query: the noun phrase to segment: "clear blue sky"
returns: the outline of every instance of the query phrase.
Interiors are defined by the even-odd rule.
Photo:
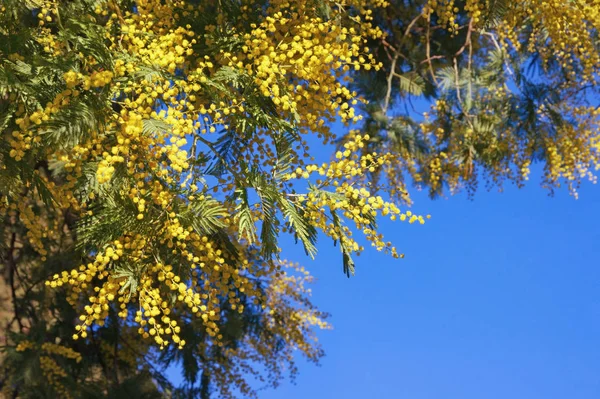
[[[509,184],[503,193],[479,191],[473,202],[460,195],[444,200],[429,201],[424,195],[416,195],[413,211],[433,214],[425,226],[384,222],[383,230],[407,256],[404,260],[395,260],[371,251],[358,258],[357,275],[349,280],[342,274],[341,255],[322,240],[317,260],[313,262],[303,257],[300,248],[285,248],[292,259],[303,262],[319,280],[314,287],[314,301],[324,310],[331,312],[334,329],[320,334],[326,353],[320,368],[302,361],[296,386],[286,382],[280,389],[260,393],[260,399],[294,398],[395,399],[507,399],[598,399],[600,395],[600,187],[585,183],[577,201],[562,190],[552,199],[539,186],[535,174],[526,188],[519,190]]]

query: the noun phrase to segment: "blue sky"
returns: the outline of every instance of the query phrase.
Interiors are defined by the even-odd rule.
[[[503,193],[480,190],[472,202],[462,195],[434,202],[416,192],[413,211],[433,216],[426,224],[382,223],[383,231],[407,257],[401,261],[370,251],[357,259],[357,275],[349,279],[343,275],[339,250],[321,240],[318,258],[313,262],[303,256],[301,248],[285,248],[289,257],[305,264],[319,280],[313,288],[315,301],[321,309],[331,312],[334,330],[319,334],[326,353],[320,368],[300,361],[300,375],[295,384],[286,383],[278,389],[260,393],[260,399],[328,398],[435,399],[459,398],[546,399],[558,398],[583,399],[600,397],[600,228],[600,186],[584,184],[577,200],[560,190],[553,199],[541,188],[535,172],[524,190],[507,184]]]

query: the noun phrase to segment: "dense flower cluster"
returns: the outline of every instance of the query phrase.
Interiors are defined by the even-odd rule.
[[[313,246],[318,230],[344,245],[344,256],[363,251],[361,241],[352,237],[353,228],[360,230],[375,249],[399,256],[396,249],[377,232],[374,221],[378,216],[423,223],[423,219],[372,193],[365,180],[369,172],[393,161],[391,157],[374,154],[358,157],[354,152],[362,143],[360,135],[334,161],[320,166],[308,164],[310,153],[306,138],[315,134],[325,145],[337,138],[327,123],[337,119],[349,123],[360,121],[357,105],[363,101],[350,86],[350,71],[381,69],[367,48],[368,40],[383,38],[383,32],[372,23],[372,9],[387,6],[382,0],[355,0],[326,4],[327,12],[317,10],[312,1],[242,1],[230,10],[217,2],[138,0],[131,9],[112,1],[96,2],[91,12],[82,17],[90,30],[70,36],[63,29],[81,26],[63,3],[49,0],[36,8],[37,28],[33,29],[33,41],[50,60],[63,60],[56,91],[36,105],[15,97],[14,124],[8,141],[10,161],[24,165],[36,158],[48,162],[35,170],[35,183],[23,191],[3,197],[7,211],[24,225],[30,246],[45,259],[60,251],[64,234],[73,231],[81,259],[75,267],[55,272],[45,285],[67,290],[67,300],[79,314],[72,337],[81,344],[93,337],[95,328],[106,326],[114,315],[161,349],[186,348],[185,328],[192,323],[206,339],[192,349],[228,353],[220,362],[238,362],[238,368],[223,367],[212,372],[228,396],[234,386],[248,394],[252,392],[239,373],[255,369],[255,362],[262,363],[275,381],[282,373],[278,358],[294,365],[293,347],[314,361],[321,355],[313,329],[329,328],[324,316],[308,301],[310,277],[302,270],[278,258],[277,237],[282,231],[300,235],[306,248]],[[259,314],[264,336],[280,337],[280,341],[252,338],[233,345],[229,323],[252,312]],[[317,189],[298,194],[290,170],[306,182],[314,172],[324,176]],[[44,369],[56,381],[61,375],[49,355],[43,359]],[[101,38],[109,53],[91,45],[94,37]],[[27,59],[28,54],[13,54],[14,63]],[[45,208],[30,205],[51,198]],[[59,354],[54,348],[46,347],[48,354]],[[259,196],[253,204],[250,189]]]
[[[32,341],[22,340],[15,348],[17,352],[33,351],[37,352],[39,364],[47,381],[61,397],[68,398],[72,397],[69,391],[64,385],[64,378],[67,377],[67,373],[63,367],[55,360],[56,356],[66,359],[75,360],[78,364],[82,359],[81,354],[68,347],[62,345],[46,342],[39,345]]]
[[[339,151],[335,154],[336,160],[322,165],[309,164],[302,168],[298,168],[292,173],[286,175],[286,179],[309,179],[314,172],[323,178],[316,179],[316,189],[304,196],[299,196],[299,201],[303,202],[310,213],[310,217],[318,227],[334,240],[339,240],[347,247],[358,254],[365,248],[352,238],[351,228],[335,223],[335,216],[329,216],[326,212],[339,210],[346,219],[353,222],[357,230],[363,232],[367,240],[379,251],[383,250],[395,257],[399,256],[396,249],[391,242],[383,242],[383,236],[371,227],[374,220],[388,216],[392,220],[407,221],[412,224],[416,221],[424,224],[424,218],[409,211],[403,213],[395,203],[384,200],[380,195],[372,195],[368,189],[357,184],[362,178],[378,169],[395,162],[395,157],[391,154],[378,154],[374,152],[362,155],[360,151],[369,139],[368,135],[363,136],[356,134],[343,144],[344,151]],[[336,195],[325,194],[321,189],[329,186],[333,187]]]

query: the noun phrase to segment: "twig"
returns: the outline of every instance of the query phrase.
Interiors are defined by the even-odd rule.
[[[59,2],[57,2],[56,5],[55,14],[56,12],[57,23],[60,28],[60,29],[64,31],[64,26],[63,26],[59,11]],[[67,51],[70,52],[71,50],[71,48],[68,40],[65,41]]]
[[[457,59],[458,58],[454,57],[454,63],[455,77],[455,81],[457,96],[458,101],[462,109],[462,102],[460,90],[460,79],[458,66]]]
[[[461,48],[459,49],[455,55],[455,57],[458,56],[463,53],[466,49],[471,43],[471,37],[473,30],[473,19],[471,18],[469,22],[468,29],[465,42]]]
[[[398,54],[396,54],[393,58],[387,80],[387,89],[386,96],[384,100],[383,112],[386,114],[388,109],[391,97],[393,78],[395,73],[396,63],[398,58]]]
[[[193,162],[196,163],[197,159],[197,147],[198,137],[199,136],[195,135],[194,136],[191,148],[191,155],[189,159],[193,159]],[[192,178],[191,180],[191,184],[195,184],[197,180],[197,176],[195,172],[195,168],[193,166],[191,169]]]
[[[473,30],[473,18],[471,18],[468,25],[465,42],[461,48],[456,52],[453,60],[454,64],[457,98],[462,110],[463,106],[463,102],[461,97],[460,88],[460,79],[459,74],[458,63],[457,58],[469,47],[469,58],[468,62],[469,80],[468,84],[469,94],[469,100],[471,100],[472,93],[471,76],[471,69],[472,53],[471,38]],[[462,111],[466,114],[465,110]]]
[[[468,68],[468,90],[469,100],[471,104],[472,102],[473,96],[472,89],[472,63],[473,49],[472,42],[469,38],[469,46],[468,44],[469,49]]]
[[[431,64],[430,33],[430,16],[428,16],[427,20],[426,43],[426,54],[430,72],[433,80],[436,86],[438,85],[438,82],[434,72],[432,62]]]
[[[11,236],[10,245],[8,251],[8,257],[7,259],[9,271],[9,282],[11,289],[11,295],[13,304],[14,318],[17,322],[19,326],[19,332],[23,332],[24,329],[19,312],[18,299],[16,294],[15,277],[14,279],[17,266],[15,261],[14,254],[16,239],[16,232],[13,232]]]
[[[118,370],[118,345],[120,336],[120,332],[118,316],[114,318],[115,329],[116,331],[116,337],[113,348],[113,354],[114,358],[113,359],[114,377],[116,385],[117,386],[120,384]]]
[[[111,2],[114,9],[115,13],[123,26],[125,23],[125,21],[122,15],[121,10],[119,6],[116,1],[117,0],[112,0]]]
[[[493,43],[498,51],[502,52],[502,49],[497,40],[495,36],[491,33],[484,30],[481,30],[479,33],[486,36],[490,38]],[[511,76],[515,75],[511,68],[506,59],[504,59],[504,62],[508,72]]]
[[[416,23],[422,16],[422,14],[420,13],[412,20],[405,31],[404,36],[405,39],[410,33],[410,31],[412,28]]]
[[[474,128],[473,125],[471,118],[471,115],[465,110],[460,90],[460,78],[457,59],[455,56],[454,58],[455,81],[458,104],[461,111],[465,116],[467,122],[471,128]]]
[[[383,109],[384,114],[387,113],[390,104],[392,91],[393,78],[400,75],[395,73],[396,66],[399,56],[408,61],[408,60],[400,51],[406,40],[410,35],[410,31],[422,16],[422,14],[418,14],[409,24],[405,30],[402,39],[399,44],[397,49],[396,48],[383,39],[382,41],[386,49],[386,53],[388,47],[393,50],[395,54],[391,57],[388,51],[388,56],[391,60],[390,70],[387,79],[387,88]]]
[[[384,47],[384,49],[389,60],[391,61],[393,57],[391,55],[389,51],[390,48],[394,53],[397,53],[397,49],[383,38],[380,40]]]
[[[239,181],[243,181],[243,179],[232,169],[228,166],[228,164],[218,151],[214,146],[213,143],[208,140],[204,139],[200,134],[195,135],[195,137],[197,137],[199,141],[200,141],[206,145],[219,159],[223,164],[224,167],[233,175],[235,179]]]
[[[420,64],[431,63],[432,60],[441,59],[445,58],[445,56],[441,55],[435,55],[430,57],[429,57],[426,59],[421,61]]]

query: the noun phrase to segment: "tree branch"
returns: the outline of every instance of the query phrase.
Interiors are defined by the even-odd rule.
[[[393,78],[395,74],[396,63],[398,58],[398,54],[397,54],[393,57],[390,69],[387,80],[387,88],[386,95],[384,99],[383,113],[386,114],[388,109],[391,97]]]
[[[471,43],[471,38],[473,30],[473,19],[471,18],[469,22],[468,29],[466,35],[465,43],[463,45],[456,53],[455,56],[456,57],[463,53],[466,49]]]
[[[227,170],[233,175],[235,179],[239,181],[243,181],[243,179],[232,169],[228,166],[228,162],[225,160],[214,146],[213,143],[208,140],[204,139],[200,134],[196,134],[194,137],[196,138],[208,147],[219,159],[223,164],[226,170]]]
[[[427,26],[426,37],[426,51],[427,61],[429,66],[429,70],[435,85],[437,86],[438,82],[434,72],[432,63],[431,62],[432,57],[431,56],[430,32],[430,16],[428,16],[427,22],[428,22]]]
[[[15,279],[15,275],[17,267],[15,257],[14,259],[14,254],[16,239],[16,232],[13,232],[11,236],[10,243],[8,251],[7,264],[9,271],[9,282],[11,290],[11,295],[13,304],[14,320],[16,320],[19,326],[19,331],[22,332],[25,330],[21,321],[20,310],[18,304],[18,300],[16,292]]]

